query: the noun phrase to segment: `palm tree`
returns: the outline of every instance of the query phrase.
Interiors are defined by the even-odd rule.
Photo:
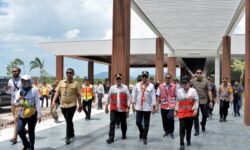
[[[29,71],[33,70],[34,69],[39,68],[40,70],[40,75],[42,78],[45,73],[46,75],[46,72],[44,68],[44,61],[45,63],[44,59],[42,63],[41,60],[37,57],[36,56],[35,60],[34,60],[29,63],[30,65],[30,70]]]
[[[6,68],[7,70],[7,75],[10,76],[11,76],[11,71],[13,67],[16,67],[22,65],[23,66],[24,74],[25,72],[25,67],[24,62],[19,58],[14,59],[11,63],[10,61],[10,65],[9,63]]]

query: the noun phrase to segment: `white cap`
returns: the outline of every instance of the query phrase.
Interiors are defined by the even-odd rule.
[[[28,75],[23,75],[21,78],[21,79],[26,80],[31,80],[31,77]]]

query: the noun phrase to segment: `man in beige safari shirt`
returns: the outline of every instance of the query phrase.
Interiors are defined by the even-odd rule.
[[[55,107],[55,102],[58,96],[60,95],[61,101],[60,99],[61,106],[61,110],[63,114],[66,121],[67,126],[66,129],[66,137],[65,142],[66,144],[70,144],[70,139],[75,137],[74,131],[73,118],[77,105],[77,100],[78,102],[78,112],[81,112],[82,108],[81,101],[81,95],[80,91],[81,91],[79,84],[77,81],[73,80],[74,72],[75,71],[71,68],[68,68],[66,72],[67,78],[68,79],[61,80],[59,84],[56,89],[56,93],[53,99],[52,106],[53,107]]]

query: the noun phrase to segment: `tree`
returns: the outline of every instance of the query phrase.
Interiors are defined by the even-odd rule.
[[[233,71],[238,72],[240,72],[240,83],[242,83],[244,74],[244,67],[245,69],[244,61],[238,60],[239,59],[234,59],[233,64],[231,66],[233,70]]]
[[[30,65],[30,70],[28,71],[30,71],[37,68],[40,69],[40,76],[42,80],[46,77],[48,73],[46,71],[44,68],[44,61],[45,63],[44,59],[43,62],[37,57],[36,56],[35,60],[34,60],[29,63]]]
[[[6,70],[7,68],[7,75],[10,76],[11,76],[11,71],[13,67],[17,67],[22,65],[23,66],[24,74],[25,72],[25,67],[24,62],[19,58],[17,58],[15,59],[7,65]]]

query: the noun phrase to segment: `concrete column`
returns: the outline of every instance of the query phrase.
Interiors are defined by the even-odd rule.
[[[217,56],[215,58],[215,77],[214,75],[215,79],[215,84],[217,88],[219,87],[220,83],[220,56],[219,52],[217,52]]]
[[[222,55],[222,77],[228,77],[230,83],[231,79],[231,68],[230,70],[231,66],[231,37],[229,36],[224,36],[223,39]]]
[[[168,57],[167,64],[168,69],[168,73],[171,73],[172,74],[172,78],[175,78],[176,76],[176,57]]]
[[[112,69],[111,78],[111,83],[114,83],[114,75],[120,72],[123,76],[122,82],[129,86],[129,79],[130,75],[129,71],[130,65],[130,26],[131,6],[131,0],[113,0],[113,28],[112,49],[112,60],[111,71]]]
[[[61,79],[62,81],[63,77],[64,73],[63,75],[64,67],[64,57],[60,55],[56,56],[56,80],[60,81]]]
[[[108,79],[110,83],[111,81],[111,65],[108,65]]]
[[[163,82],[164,78],[164,39],[160,37],[156,39],[156,48],[155,63],[155,81],[160,81],[160,83]]]
[[[88,64],[88,77],[91,84],[94,84],[94,62],[93,61],[89,61]]]
[[[245,35],[245,71],[244,86],[245,90],[244,95],[244,121],[245,125],[250,126],[250,92],[250,0],[245,0]]]

